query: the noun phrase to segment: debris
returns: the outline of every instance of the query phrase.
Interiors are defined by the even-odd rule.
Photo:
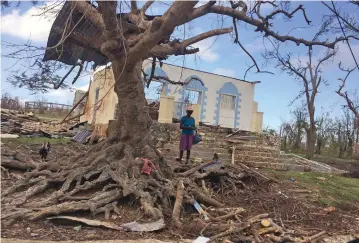
[[[73,136],[71,140],[76,142],[81,143],[83,144],[87,142],[88,138],[90,137],[92,132],[91,131],[83,130],[79,132],[74,136]]]
[[[67,216],[54,216],[56,217],[52,217],[46,218],[51,220],[62,219],[69,220],[71,221],[78,222],[91,226],[97,227],[101,226],[106,228],[118,230],[122,230],[123,229],[119,226],[115,224],[109,222],[105,222],[97,220],[93,220],[82,218]]]
[[[280,191],[278,193],[279,195],[283,195],[284,197],[288,199],[289,197]]]
[[[205,243],[209,241],[211,239],[206,237],[200,236],[199,237],[195,239],[192,243]]]
[[[202,163],[203,161],[203,159],[201,158],[195,158],[194,161],[196,163]]]
[[[3,139],[8,139],[11,138],[9,139],[19,138],[19,135],[13,134],[0,134],[0,138]]]
[[[290,178],[291,183],[292,182],[295,182],[295,178]]]
[[[303,189],[304,190],[300,189],[297,189],[299,190],[290,190],[290,192],[297,193],[311,193],[312,191],[311,190],[307,190]]]
[[[33,237],[39,236],[39,234],[35,233],[31,233],[30,236]]]
[[[324,177],[316,177],[318,180],[325,181],[328,179]]]
[[[78,232],[81,230],[82,226],[80,225],[76,226],[73,228],[73,229]]]
[[[328,214],[337,210],[336,209],[334,206],[329,206],[331,207],[324,208],[323,211],[328,213]]]
[[[130,223],[128,223],[121,225],[122,228],[127,231],[136,232],[150,232],[159,230],[165,227],[165,224],[163,218],[162,218],[158,220],[150,223],[142,223],[142,224],[135,221]]]
[[[234,164],[235,160],[235,148],[237,147],[233,146],[232,148],[232,152],[231,163]]]
[[[271,223],[270,222],[269,220],[265,219],[264,218],[261,222],[261,225],[264,227],[269,227]]]
[[[207,212],[205,212],[196,200],[194,200],[193,205],[198,212],[199,213],[204,216],[204,217],[206,221],[210,219],[209,218],[207,214]]]
[[[141,170],[141,173],[145,174],[150,175],[152,170],[156,170],[157,169],[155,165],[154,165],[152,161],[151,161],[147,158],[136,158],[136,160],[140,160],[143,161],[143,166]]]
[[[181,226],[180,217],[181,210],[182,206],[184,191],[184,187],[185,188],[182,180],[181,179],[177,187],[176,201],[175,202],[172,215],[172,219],[176,227],[180,227]]]

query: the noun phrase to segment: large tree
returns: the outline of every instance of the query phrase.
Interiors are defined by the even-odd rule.
[[[291,11],[274,2],[266,1],[258,1],[249,6],[244,1],[219,3],[210,1],[196,8],[198,1],[173,1],[163,15],[150,16],[145,13],[155,1],[147,1],[141,7],[136,0],[129,3],[130,9],[127,13],[121,8],[128,2],[98,1],[92,4],[84,1],[66,2],[55,21],[49,39],[44,60],[56,60],[66,64],[83,66],[85,62],[93,62],[97,65],[103,65],[111,62],[115,81],[114,88],[120,105],[117,113],[115,131],[106,141],[97,145],[88,153],[75,156],[56,162],[58,166],[44,165],[28,175],[23,183],[31,182],[33,186],[25,192],[24,199],[18,205],[24,204],[27,198],[50,188],[56,183],[62,186],[41,202],[34,202],[24,210],[17,209],[6,217],[37,219],[44,216],[82,210],[100,211],[111,210],[115,201],[122,197],[132,195],[139,200],[146,215],[155,218],[161,218],[170,205],[167,200],[175,195],[175,187],[182,178],[186,188],[184,199],[189,199],[193,196],[218,205],[215,200],[206,197],[184,173],[179,175],[172,172],[152,143],[150,131],[151,121],[144,93],[142,70],[143,61],[148,58],[163,60],[173,55],[188,55],[197,53],[199,49],[190,46],[209,37],[232,33],[232,28],[214,29],[186,39],[179,39],[171,37],[176,28],[209,14],[213,14],[233,18],[236,41],[245,52],[249,54],[239,41],[237,23],[245,23],[264,36],[282,42],[291,42],[311,48],[318,45],[333,49],[336,43],[346,38],[339,37],[331,41],[314,40],[310,41],[285,34],[273,29],[273,22],[276,16],[283,15],[289,19],[298,13],[302,13],[306,22],[310,24],[302,4]],[[141,174],[139,169],[143,162],[135,157],[147,157],[155,161],[160,170],[148,177]],[[74,195],[78,192],[92,188],[98,188],[105,185],[103,191],[86,200],[77,199]],[[309,78],[304,78],[306,90],[311,85],[315,93],[321,80],[317,69],[309,69],[314,74]],[[313,102],[307,104],[310,113],[314,113],[314,97],[306,91],[307,99]],[[260,9],[269,4],[273,6],[273,11],[265,16]],[[23,188],[20,184],[5,193]],[[315,123],[311,114],[311,127]],[[40,176],[46,179],[35,181]],[[259,67],[253,58],[258,71]],[[312,141],[313,134],[308,140]]]
[[[322,75],[321,66],[332,57],[335,55],[336,51],[329,51],[324,55],[317,60],[313,56],[313,49],[311,45],[308,48],[307,56],[305,61],[303,61],[298,57],[297,62],[290,53],[284,55],[280,54],[279,46],[280,45],[276,44],[274,50],[267,53],[267,58],[273,59],[277,61],[277,66],[290,75],[296,78],[301,83],[302,89],[296,99],[304,96],[305,98],[306,109],[309,117],[309,124],[304,127],[307,133],[307,146],[306,157],[309,159],[313,158],[316,138],[315,104],[315,100],[319,91],[319,86],[325,83],[324,79]]]

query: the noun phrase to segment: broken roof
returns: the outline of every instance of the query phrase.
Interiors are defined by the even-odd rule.
[[[68,65],[75,65],[78,61],[78,60],[90,62],[94,62],[95,66],[107,64],[109,61],[107,57],[103,55],[100,49],[101,46],[105,41],[102,30],[90,21],[90,19],[85,15],[77,10],[74,6],[71,1],[66,1],[57,16],[52,26],[47,43],[47,48],[44,56],[43,61],[48,61],[52,60],[61,62]],[[129,22],[127,15],[129,13],[124,13],[120,14],[117,14],[117,18],[120,19],[129,32],[138,31],[138,27]],[[148,20],[151,20],[157,16],[145,15]],[[88,2],[88,4],[95,8],[95,6]],[[63,36],[67,37],[63,40]]]

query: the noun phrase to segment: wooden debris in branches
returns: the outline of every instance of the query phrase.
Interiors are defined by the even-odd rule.
[[[211,205],[217,207],[224,207],[225,205],[212,198],[208,196],[203,194],[203,193],[198,190],[193,190],[191,191],[197,200],[206,204]]]

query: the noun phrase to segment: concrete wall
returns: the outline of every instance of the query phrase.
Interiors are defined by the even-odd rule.
[[[199,117],[200,121],[204,122],[211,125],[217,125],[221,119],[220,98],[221,94],[227,94],[236,96],[235,118],[232,123],[226,127],[237,128],[244,130],[251,130],[252,110],[255,84],[228,77],[218,75],[199,71],[167,64],[163,64],[162,68],[157,67],[156,71],[160,72],[162,76],[167,75],[172,81],[188,81],[192,78],[199,79],[203,82],[204,86],[201,85],[199,81],[194,80],[184,87],[179,85],[173,85],[164,80],[162,81],[166,86],[164,90],[166,95],[173,96],[179,107],[177,107],[177,118],[180,118],[183,114],[181,106],[184,101],[184,93],[185,89],[201,91],[202,95],[201,100],[201,113]],[[147,59],[144,63],[144,69],[146,73],[149,73],[151,69],[151,62]]]
[[[163,64],[162,68],[156,67],[155,76],[165,76],[174,81],[181,81],[187,84],[184,86],[171,84],[164,80],[160,80],[164,85],[162,91],[161,96],[174,96],[174,101],[173,108],[169,109],[166,104],[166,110],[169,114],[165,116],[159,116],[167,121],[170,116],[181,118],[185,113],[185,95],[187,91],[200,91],[200,97],[198,107],[195,112],[200,114],[193,114],[197,117],[196,124],[200,121],[212,125],[224,124],[225,127],[235,128],[245,130],[252,130],[253,102],[255,84],[228,77],[167,64]],[[94,72],[93,81],[90,86],[90,92],[86,106],[87,114],[81,117],[81,121],[87,120],[91,124],[93,119],[93,108],[95,101],[96,88],[100,88],[99,100],[110,90],[108,89],[112,89],[105,99],[99,103],[99,108],[96,113],[96,124],[107,124],[109,120],[114,119],[114,111],[117,101],[117,97],[113,90],[113,75],[110,68],[103,68]],[[221,95],[230,95],[234,97],[233,113],[225,118],[226,112],[221,109]],[[145,72],[149,74],[151,69],[151,62],[146,60],[143,65]],[[106,69],[107,79],[103,77]],[[160,112],[165,110],[160,108]]]
[[[251,130],[250,131],[259,133],[262,132],[263,118],[263,112],[258,112],[258,102],[253,102],[251,126]]]
[[[81,116],[80,121],[88,121],[88,123],[92,125],[93,122],[97,126],[92,126],[94,129],[99,131],[99,134],[104,136],[109,121],[114,119],[116,105],[118,102],[117,96],[113,89],[114,81],[113,73],[111,67],[106,67],[108,68],[103,68],[94,73],[92,77],[92,81],[90,85],[89,91],[89,95],[87,99],[86,106],[86,112],[84,116]],[[96,94],[96,89],[99,89],[99,94],[97,104],[95,104]]]
[[[78,115],[82,112],[85,107],[87,98],[85,98],[74,110],[72,116],[74,116]],[[74,97],[73,104],[74,105],[81,99],[86,92],[81,90],[76,90]]]

